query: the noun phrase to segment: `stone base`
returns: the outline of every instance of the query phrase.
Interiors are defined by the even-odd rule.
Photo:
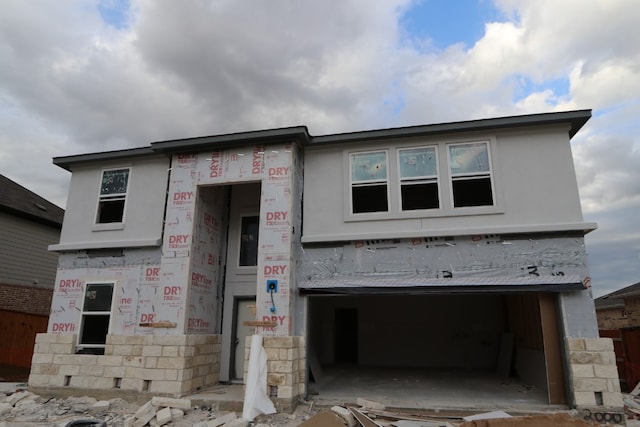
[[[568,352],[569,366],[569,383],[573,396],[573,406],[577,408],[605,413],[612,411],[619,412],[624,407],[623,403],[612,340],[608,338],[566,338],[566,348]]]
[[[28,385],[31,390],[87,390],[119,393],[135,392],[172,397],[180,397],[210,385],[217,384],[219,380],[221,335],[133,336],[107,335],[105,355],[76,354],[76,336],[69,334],[37,334]]]
[[[263,344],[267,357],[267,393],[279,411],[284,412],[293,412],[297,405],[298,400],[304,396],[306,380],[306,351],[305,338],[301,336],[270,337],[266,336],[263,339]],[[245,345],[245,379],[246,377],[250,352],[251,336],[248,336]]]

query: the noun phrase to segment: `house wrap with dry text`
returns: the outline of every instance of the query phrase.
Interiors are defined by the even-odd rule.
[[[60,242],[49,249],[60,254],[48,332],[38,336],[29,384],[32,389],[98,389],[182,396],[221,382],[241,381],[245,374],[246,336],[262,334],[268,356],[269,394],[284,408],[306,394],[314,377],[334,366],[379,369],[429,369],[464,373],[493,372],[531,384],[545,392],[545,404],[621,409],[622,404],[611,340],[600,339],[589,281],[584,235],[597,227],[583,220],[570,141],[591,117],[589,109],[317,136],[312,136],[304,126],[156,142],[142,148],[58,157],[53,162],[72,173]]]

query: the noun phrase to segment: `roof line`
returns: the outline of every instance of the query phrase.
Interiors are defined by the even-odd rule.
[[[102,161],[107,160],[130,159],[130,158],[143,157],[156,154],[150,147],[141,147],[135,148],[118,150],[92,153],[66,156],[54,157],[52,163],[71,172],[71,165],[79,163],[85,163]]]
[[[403,137],[410,137],[432,135],[455,132],[461,132],[482,131],[499,128],[508,128],[528,126],[537,126],[564,123],[570,123],[571,127],[569,131],[570,138],[574,136],[590,118],[592,114],[590,109],[561,112],[533,114],[529,115],[509,116],[494,118],[463,121],[404,127],[393,128],[378,130],[369,130],[313,137],[313,145],[350,142],[356,142],[360,140],[376,140]]]
[[[152,149],[157,152],[182,151],[196,151],[211,147],[215,149],[227,148],[237,146],[246,146],[249,142],[256,143],[269,143],[290,140],[298,142],[302,144],[308,144],[311,137],[306,126],[291,127],[252,131],[200,137],[179,139],[156,142],[151,144]]]
[[[566,124],[570,125],[569,136],[573,137],[591,117],[591,109],[561,112],[545,113],[494,118],[374,130],[370,130],[315,136],[310,135],[306,126],[300,126],[251,131],[199,137],[178,139],[154,142],[145,147],[67,156],[54,158],[52,163],[67,170],[74,164],[81,163],[123,159],[178,152],[186,153],[199,151],[216,150],[253,144],[266,144],[280,142],[295,142],[304,146],[314,146],[340,143],[378,140],[396,138],[416,137],[458,132],[468,132],[521,127]]]

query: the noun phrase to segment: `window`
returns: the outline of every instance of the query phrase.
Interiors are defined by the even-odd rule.
[[[492,206],[494,202],[488,143],[479,143],[453,144],[448,146],[449,161],[454,208],[461,207],[486,206]]]
[[[350,154],[351,184],[351,193],[352,213],[356,214],[360,213],[385,212],[389,211],[388,204],[387,171],[387,151],[375,151],[377,152],[357,153]]]
[[[259,229],[259,216],[243,216],[241,219],[241,225],[239,259],[239,266],[257,266]]]
[[[104,354],[104,349],[106,342],[106,337],[109,331],[109,327],[111,311],[114,283],[87,283],[85,289],[84,301],[82,310],[80,331],[78,341],[78,347],[80,347],[82,353],[99,354]]]
[[[398,150],[398,167],[400,178],[401,211],[439,208],[437,161],[436,147],[420,147],[418,148],[402,149]]]
[[[131,171],[127,168],[121,169],[107,170],[103,171],[102,175],[97,216],[96,223],[102,224],[105,223],[118,223],[123,221],[125,202],[129,179],[129,172]]]

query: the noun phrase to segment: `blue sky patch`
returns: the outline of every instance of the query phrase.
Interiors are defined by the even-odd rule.
[[[540,92],[547,90],[551,90],[556,98],[568,96],[570,92],[570,81],[568,76],[564,76],[559,78],[547,80],[540,82],[535,82],[527,76],[520,75],[516,77],[517,81],[517,85],[514,90],[513,99],[514,103],[523,99],[533,93]]]
[[[401,17],[400,24],[411,38],[424,39],[430,39],[434,47],[440,50],[457,43],[464,43],[466,48],[470,48],[484,35],[485,23],[501,21],[502,15],[490,0],[420,0]]]
[[[130,7],[130,0],[101,0],[98,5],[98,10],[104,22],[109,25],[119,30],[129,27],[128,15]]]

